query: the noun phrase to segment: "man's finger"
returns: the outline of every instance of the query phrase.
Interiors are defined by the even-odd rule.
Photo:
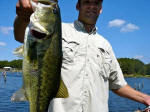
[[[18,16],[21,10],[20,4],[21,3],[17,2],[16,7],[16,13]]]
[[[29,9],[32,8],[31,3],[30,5],[30,0],[19,0],[20,6],[25,9]]]

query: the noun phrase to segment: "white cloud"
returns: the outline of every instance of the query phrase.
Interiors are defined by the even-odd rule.
[[[140,60],[146,64],[149,64],[150,62],[150,57],[148,57],[141,55],[136,55],[132,58],[137,59],[139,59]]]
[[[0,46],[6,46],[6,43],[2,42],[0,42]]]
[[[0,31],[4,34],[9,34],[9,32],[13,30],[13,27],[8,27],[0,26]]]
[[[144,59],[144,56],[142,55],[138,55],[134,56],[134,59],[140,59],[138,60]]]
[[[120,31],[123,32],[132,32],[136,30],[139,30],[139,27],[134,24],[130,23],[128,24],[123,27],[122,27]]]
[[[119,19],[115,19],[111,21],[109,21],[108,26],[111,27],[119,27],[126,23],[126,21],[124,20]]]

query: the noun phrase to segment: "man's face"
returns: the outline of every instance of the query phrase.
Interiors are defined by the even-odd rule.
[[[81,0],[80,4],[80,6],[78,2],[77,7],[77,8],[79,11],[79,18],[78,19],[82,22],[86,24],[92,24],[90,25],[96,24],[97,19],[102,9],[102,2],[99,0]]]

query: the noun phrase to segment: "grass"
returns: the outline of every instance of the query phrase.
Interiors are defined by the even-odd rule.
[[[124,74],[124,77],[128,77],[126,78],[130,77],[143,78],[150,78],[150,75],[145,75],[137,74],[133,74],[127,75],[129,74]]]

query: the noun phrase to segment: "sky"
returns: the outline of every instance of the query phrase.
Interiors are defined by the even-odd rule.
[[[98,33],[108,40],[112,46],[112,47],[117,58],[133,58],[138,59],[145,63],[146,64],[150,63],[150,44],[149,46],[150,40],[150,13],[149,15],[150,7],[150,0],[104,0],[103,5],[103,11],[101,15],[99,17],[96,25],[98,28]],[[10,60],[19,59],[13,54],[13,50],[17,47],[21,45],[22,44],[18,42],[14,39],[13,30],[13,23],[16,15],[15,8],[17,1],[18,0],[0,0],[0,54],[0,61],[5,60],[12,61]],[[78,12],[76,9],[76,4],[77,0],[58,0],[61,11],[62,22],[68,22],[66,23],[74,22],[74,20],[77,20],[78,16]]]

